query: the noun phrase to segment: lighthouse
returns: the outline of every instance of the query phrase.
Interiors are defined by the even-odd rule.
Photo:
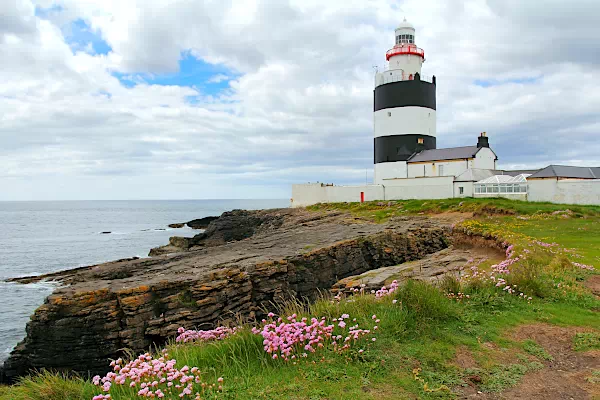
[[[407,161],[413,156],[425,150],[436,149],[436,79],[423,76],[421,71],[425,58],[424,50],[416,45],[415,27],[405,20],[395,29],[395,44],[386,54],[387,67],[381,72],[377,72],[375,76],[374,103],[374,159],[375,169],[374,178],[375,184],[385,184],[388,179],[408,178]]]

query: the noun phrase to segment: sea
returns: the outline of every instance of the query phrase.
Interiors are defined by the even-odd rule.
[[[24,338],[26,324],[34,311],[55,288],[55,283],[45,282],[25,285],[5,282],[7,278],[37,275],[131,257],[146,257],[151,248],[166,244],[171,236],[193,236],[201,232],[187,227],[179,229],[168,228],[169,224],[180,223],[208,216],[217,216],[234,209],[263,209],[289,207],[289,199],[275,200],[197,200],[153,201],[76,201],[0,202],[0,364],[6,359],[14,346]]]

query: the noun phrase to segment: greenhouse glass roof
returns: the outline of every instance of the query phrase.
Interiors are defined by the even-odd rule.
[[[525,183],[527,178],[531,174],[520,174],[515,176],[503,175],[495,175],[477,182],[475,184],[487,184],[510,183]]]

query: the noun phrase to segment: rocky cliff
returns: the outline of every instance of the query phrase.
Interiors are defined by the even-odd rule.
[[[204,227],[205,231],[191,238],[183,237],[171,237],[168,245],[151,249],[149,255],[153,256],[176,253],[190,250],[195,248],[206,247],[219,246],[229,242],[242,240],[259,233],[270,232],[278,228],[284,223],[285,217],[285,213],[277,212],[272,212],[268,210],[251,211],[243,210],[235,210],[223,213],[219,218],[209,217],[199,220],[190,221],[197,227],[201,225],[193,221],[202,221],[209,223]]]
[[[3,381],[11,381],[33,369],[47,368],[93,374],[107,372],[107,359],[119,357],[125,348],[141,353],[154,344],[161,345],[174,336],[179,327],[206,329],[239,317],[250,319],[261,316],[265,309],[272,309],[275,302],[290,297],[312,299],[323,289],[328,289],[341,279],[375,269],[418,259],[447,247],[447,228],[444,224],[423,218],[404,218],[385,224],[375,224],[338,213],[315,214],[298,208],[266,211],[230,213],[211,223],[203,236],[185,252],[146,259],[130,259],[49,275],[44,278],[60,281],[64,286],[56,290],[35,312],[26,328],[27,336],[13,351],[3,367]],[[44,277],[20,279],[23,283]]]

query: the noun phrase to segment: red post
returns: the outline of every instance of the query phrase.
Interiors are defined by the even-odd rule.
[[[361,192],[360,195],[360,200],[362,204],[365,200],[365,197],[364,192]]]

